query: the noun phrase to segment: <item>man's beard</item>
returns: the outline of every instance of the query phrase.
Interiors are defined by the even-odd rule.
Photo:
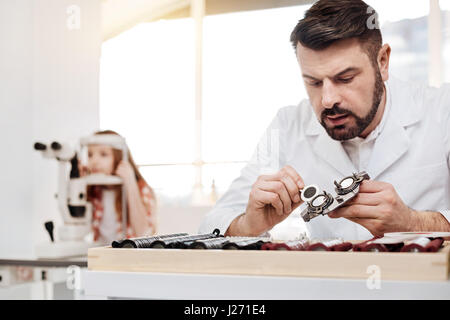
[[[325,129],[330,137],[335,140],[343,141],[352,139],[361,135],[364,130],[368,127],[375,117],[382,99],[384,87],[381,75],[378,68],[375,73],[375,82],[372,101],[372,107],[366,116],[362,118],[357,116],[351,111],[341,108],[336,104],[330,109],[326,109],[322,112],[321,119],[321,124]],[[353,126],[348,127],[348,124],[335,126],[330,128],[326,125],[325,120],[327,116],[335,116],[338,115],[347,115],[354,118],[357,123]]]

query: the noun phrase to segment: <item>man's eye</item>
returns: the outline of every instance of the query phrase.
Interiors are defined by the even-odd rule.
[[[313,82],[309,82],[309,85],[315,87],[317,87],[321,85],[321,82],[320,81],[317,81]]]
[[[350,77],[346,78],[340,78],[339,81],[343,83],[347,83],[351,82],[354,78],[355,77]]]

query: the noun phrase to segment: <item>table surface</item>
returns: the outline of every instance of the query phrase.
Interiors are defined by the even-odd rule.
[[[81,267],[87,267],[87,254],[86,256],[82,256],[66,258],[51,259],[47,259],[28,257],[16,257],[0,258],[0,266],[22,266],[45,267],[67,267],[75,265]]]
[[[84,270],[82,273],[81,282],[87,296],[124,298],[200,300],[265,300],[336,299],[360,299],[364,300],[371,299],[450,299],[450,281],[437,281],[433,282],[423,281],[389,281],[381,279],[377,287],[365,279],[310,278],[288,277],[206,274],[164,273],[101,271]]]

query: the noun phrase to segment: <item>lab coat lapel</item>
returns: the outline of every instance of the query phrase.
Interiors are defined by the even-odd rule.
[[[385,126],[376,140],[368,166],[367,171],[371,177],[371,179],[375,179],[403,156],[408,150],[411,144],[411,140],[407,133],[406,128],[419,122],[422,117],[421,110],[417,103],[415,96],[418,92],[413,92],[413,90],[403,82],[394,78],[387,83],[391,100],[391,104],[389,113],[387,117]]]
[[[371,178],[371,179],[375,179],[403,156],[408,150],[410,146],[410,139],[407,134],[405,128],[398,123],[393,117],[386,120],[388,120],[384,129],[380,135],[376,140],[368,166],[367,171]]]
[[[344,176],[347,176],[357,172],[357,170],[353,164],[342,146],[341,142],[332,139],[314,117],[310,121],[309,128],[307,132],[307,135],[311,142],[314,153],[323,160],[325,161],[338,171]]]

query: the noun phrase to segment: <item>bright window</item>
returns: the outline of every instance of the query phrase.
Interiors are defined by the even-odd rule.
[[[428,24],[429,0],[409,1],[370,0],[365,2],[372,6],[378,13],[384,43],[388,43],[392,47],[390,66],[390,73],[399,78],[405,80],[410,80],[424,83],[428,83]]]
[[[193,165],[195,144],[194,75],[194,48],[193,23],[190,18],[142,24],[104,43],[102,49],[101,72],[100,125],[102,129],[114,129],[127,138],[130,149],[144,176],[156,191],[164,203],[188,204],[194,184],[195,170]],[[206,196],[210,193],[213,181],[219,195],[223,193],[249,159],[262,133],[280,107],[298,103],[306,97],[295,56],[289,40],[290,33],[304,13],[305,6],[209,16],[204,19],[204,61],[202,141],[203,160],[206,164],[202,165],[202,182]]]
[[[104,43],[102,48],[100,90],[100,125],[102,129],[114,129],[125,137],[135,160],[141,164],[183,162],[192,162],[194,146],[194,81],[193,73],[194,50],[193,25],[190,19],[141,24]]]
[[[204,27],[204,68],[205,72],[204,77],[204,157],[206,161],[237,160],[249,160],[258,140],[280,107],[297,104],[306,97],[296,56],[289,40],[291,32],[304,13],[305,6],[210,16],[205,18]]]

